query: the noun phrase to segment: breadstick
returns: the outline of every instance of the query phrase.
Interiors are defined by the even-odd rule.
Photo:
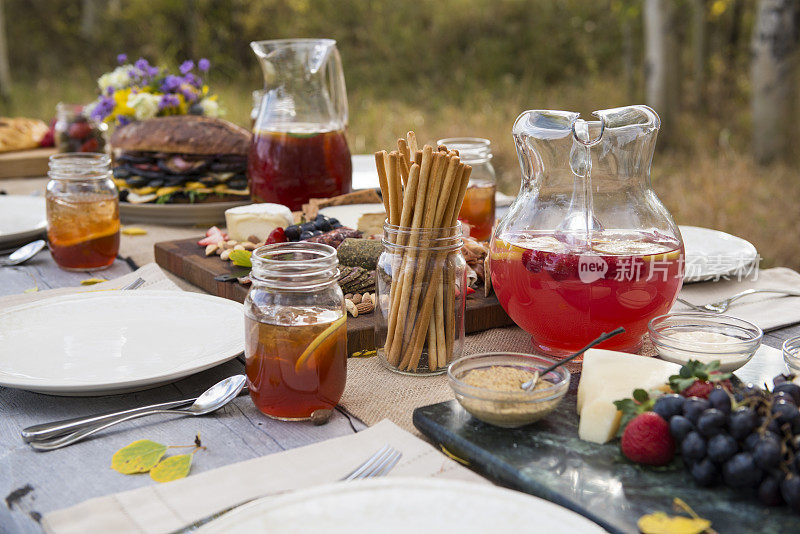
[[[382,198],[384,205],[387,219],[389,218],[390,214],[389,190],[385,163],[386,151],[384,150],[375,153],[375,158],[381,192],[382,192]]]

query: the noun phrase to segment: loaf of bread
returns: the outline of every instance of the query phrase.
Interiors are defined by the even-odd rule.
[[[6,118],[0,117],[0,152],[5,152],[32,149],[38,147],[42,139],[48,131],[48,126],[42,121],[37,119],[21,118]]]
[[[249,131],[225,120],[193,115],[175,115],[177,116],[160,117],[133,123],[117,128],[111,138],[111,145],[114,150],[145,152],[159,152],[202,155],[221,154],[247,156],[251,135]]]

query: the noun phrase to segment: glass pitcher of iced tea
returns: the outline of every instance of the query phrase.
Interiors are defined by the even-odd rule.
[[[254,127],[254,134],[248,160],[248,173],[251,195],[256,202],[269,202],[283,204],[297,211],[311,198],[326,198],[351,192],[352,164],[345,133],[348,119],[348,110],[345,83],[339,54],[334,39],[290,39],[252,42],[251,47],[259,59],[264,75],[265,85]]]
[[[516,323],[530,334],[537,351],[560,357],[578,349],[602,333],[623,326],[627,331],[599,345],[603,348],[633,352],[640,349],[649,319],[669,311],[682,284],[684,249],[679,229],[650,186],[650,168],[660,121],[655,111],[643,105],[596,111],[597,121],[585,121],[575,112],[530,109],[519,116],[512,129],[523,175],[520,193],[496,229],[491,246],[491,280],[500,303]]]

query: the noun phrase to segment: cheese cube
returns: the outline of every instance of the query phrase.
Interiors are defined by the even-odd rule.
[[[650,390],[664,385],[668,380],[669,376],[678,373],[680,365],[652,358],[614,351],[599,349],[591,349],[584,354],[583,365],[577,395],[577,410],[580,416],[579,437],[584,440],[599,443],[605,443],[613,438],[619,427],[621,414],[613,404],[614,401],[631,397],[633,390],[638,389]]]
[[[249,236],[257,236],[260,242],[264,242],[272,231],[278,227],[284,228],[292,224],[294,219],[288,207],[278,204],[262,203],[235,207],[225,211],[226,223],[229,239],[241,242],[246,241]]]

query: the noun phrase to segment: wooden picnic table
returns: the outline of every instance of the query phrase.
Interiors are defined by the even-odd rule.
[[[156,416],[135,420],[103,432],[94,438],[52,452],[36,452],[22,441],[19,430],[33,424],[102,412],[122,410],[148,404],[193,397],[226,376],[243,373],[242,359],[234,359],[222,365],[168,385],[135,393],[98,397],[59,397],[0,387],[0,497],[4,498],[0,507],[0,532],[41,533],[39,521],[44,514],[96,497],[154,484],[148,475],[122,475],[110,469],[111,457],[116,450],[138,439],[149,439],[169,445],[189,445],[198,433],[207,449],[195,455],[192,470],[194,474],[229,464],[359,431],[366,427],[362,422],[338,410],[327,425],[318,426],[305,422],[279,422],[263,416],[246,396],[240,397],[216,413],[196,418]],[[59,269],[46,250],[23,266],[0,268],[0,296],[20,293],[36,284],[40,290],[78,285],[81,280],[98,274],[65,272]],[[44,179],[0,180],[0,189],[12,194],[27,194],[43,189]],[[785,339],[800,334],[800,324],[764,334],[764,345],[779,348]],[[118,259],[111,268],[100,273],[109,279],[131,272],[134,266]],[[196,229],[185,229],[186,237],[199,234]],[[181,281],[183,289],[199,290]],[[125,240],[119,254],[126,257]],[[153,239],[139,235],[139,239]]]

